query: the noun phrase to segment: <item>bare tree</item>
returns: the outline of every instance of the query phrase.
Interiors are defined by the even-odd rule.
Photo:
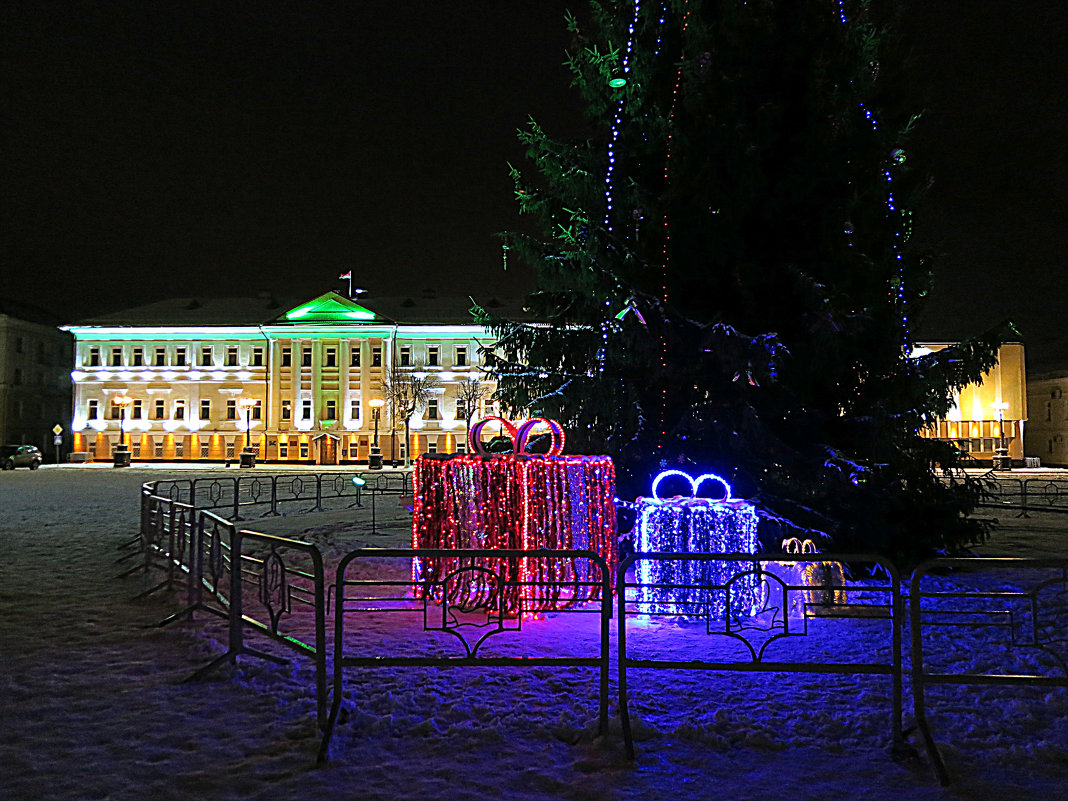
[[[405,467],[410,466],[410,420],[415,413],[426,407],[435,389],[441,385],[435,376],[419,372],[420,365],[416,365],[413,370],[402,370],[395,366],[390,369],[385,381],[385,393],[390,405],[393,420],[403,420],[405,432]]]
[[[481,400],[490,394],[489,386],[477,378],[469,378],[461,381],[457,384],[456,397],[458,412],[462,412],[466,423],[466,430],[470,430],[472,416],[476,415]]]

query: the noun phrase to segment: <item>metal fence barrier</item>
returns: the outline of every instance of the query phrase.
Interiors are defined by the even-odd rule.
[[[317,758],[320,764],[327,759],[331,737],[338,719],[344,692],[344,668],[483,667],[588,667],[598,670],[599,733],[607,733],[609,670],[609,622],[611,615],[611,573],[603,557],[589,550],[535,550],[360,549],[347,554],[339,564],[332,589],[334,610],[333,701]],[[512,643],[522,631],[526,608],[510,609],[510,599],[536,597],[545,590],[543,577],[535,583],[521,577],[532,573],[562,575],[567,571],[524,570],[525,565],[550,561],[583,562],[582,568],[570,571],[571,580],[560,580],[559,593],[571,593],[578,602],[560,614],[599,614],[597,654],[560,656],[517,656],[486,654],[487,643],[507,639]],[[345,632],[359,632],[361,622],[375,615],[406,615],[417,620],[425,637],[419,638],[417,628],[397,644],[405,653],[360,652],[359,643]],[[348,578],[348,569],[356,563],[382,559],[427,560],[450,564],[450,569],[438,571],[423,581],[412,580],[410,573],[393,578]],[[375,640],[377,652],[382,650],[381,641]]]
[[[982,478],[989,497],[980,505],[985,508],[998,508],[1016,512],[1016,517],[1027,518],[1033,512],[1061,514],[1068,513],[1068,479],[1040,478],[1012,478],[1004,476]]]
[[[145,569],[156,568],[164,572],[164,579],[138,597],[169,587],[184,595],[185,606],[159,623],[163,626],[184,619],[191,619],[198,610],[228,619],[228,650],[189,678],[196,679],[224,662],[234,663],[239,655],[251,655],[284,664],[284,660],[244,644],[245,626],[312,660],[315,667],[315,690],[318,727],[323,728],[326,719],[327,689],[325,621],[325,572],[321,554],[314,545],[287,538],[243,530],[212,512],[153,494],[151,484],[142,488],[142,539]],[[245,593],[246,587],[257,589],[255,593]],[[282,625],[293,622],[292,630]]]
[[[274,474],[259,473],[230,476],[209,476],[192,479],[161,480],[153,483],[155,495],[190,504],[198,509],[223,510],[230,520],[241,521],[256,515],[260,517],[323,511],[328,508],[340,508],[361,506],[364,485],[352,482],[352,474],[338,472],[318,473],[291,472]],[[406,473],[399,472],[382,475],[373,485],[374,492],[399,491],[406,486],[410,489],[410,478],[405,479]]]
[[[756,562],[753,554],[639,553],[625,559],[619,567],[616,583],[618,610],[618,676],[619,710],[628,758],[635,758],[628,694],[630,672],[639,669],[883,675],[891,680],[890,732],[893,749],[905,748],[902,730],[902,681],[901,624],[903,613],[898,571],[889,561],[872,554],[820,554],[816,562],[811,555],[775,555],[775,562]],[[833,649],[833,629],[840,621],[862,619],[873,622],[873,636],[881,636],[887,658],[875,661],[815,660],[795,661],[768,658],[788,648],[794,638],[814,636],[813,628],[817,619]],[[700,660],[667,658],[654,646],[647,657],[633,655],[628,626],[638,617],[653,618],[667,615],[683,617],[697,623],[700,634],[709,638],[708,651],[714,658]],[[841,562],[855,567],[876,565],[886,577],[842,584]],[[736,567],[712,569],[714,563]]]
[[[912,636],[912,674],[915,717],[931,763],[942,785],[948,785],[950,777],[928,723],[926,689],[933,685],[972,685],[1050,687],[1068,688],[1068,559],[982,558],[947,558],[926,561],[913,572],[910,587],[910,624]],[[1000,644],[982,656],[991,669],[981,671],[957,668],[952,663],[940,664],[936,670],[927,666],[925,652],[928,636],[940,629],[959,631],[993,630],[1001,633]],[[999,580],[994,589],[968,586],[970,576],[1012,569],[1017,579],[1023,571],[1035,571],[1028,589],[1011,589]],[[952,571],[954,589],[925,588],[924,580],[944,571]]]

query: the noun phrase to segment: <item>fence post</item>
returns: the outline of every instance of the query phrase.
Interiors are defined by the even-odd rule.
[[[269,514],[272,516],[279,516],[278,508],[277,485],[278,476],[274,474],[271,478],[271,505]]]
[[[1027,518],[1029,517],[1028,510],[1028,485],[1031,479],[1020,480],[1021,486],[1021,510],[1017,517]]]
[[[239,514],[239,485],[240,477],[232,479],[234,484],[233,491],[233,511],[231,520],[236,521],[242,520]]]

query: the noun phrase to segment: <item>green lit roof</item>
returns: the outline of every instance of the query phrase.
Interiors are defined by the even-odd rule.
[[[376,320],[376,313],[337,293],[331,291],[291,309],[280,316],[278,322],[308,323],[313,322],[371,322]]]

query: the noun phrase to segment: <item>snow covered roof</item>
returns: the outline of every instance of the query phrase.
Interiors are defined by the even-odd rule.
[[[299,324],[301,319],[285,315],[322,299],[338,309],[344,304],[374,312],[373,321],[402,324],[470,324],[474,322],[470,309],[474,304],[470,296],[434,296],[424,295],[382,297],[366,295],[350,300],[336,293],[329,292],[314,299],[276,298],[266,293],[256,297],[236,297],[222,298],[188,297],[172,298],[141,306],[79,320],[73,326],[252,326],[283,323]],[[527,318],[519,298],[476,297],[477,302],[491,312],[515,319]],[[361,320],[346,319],[345,323],[350,324]]]

